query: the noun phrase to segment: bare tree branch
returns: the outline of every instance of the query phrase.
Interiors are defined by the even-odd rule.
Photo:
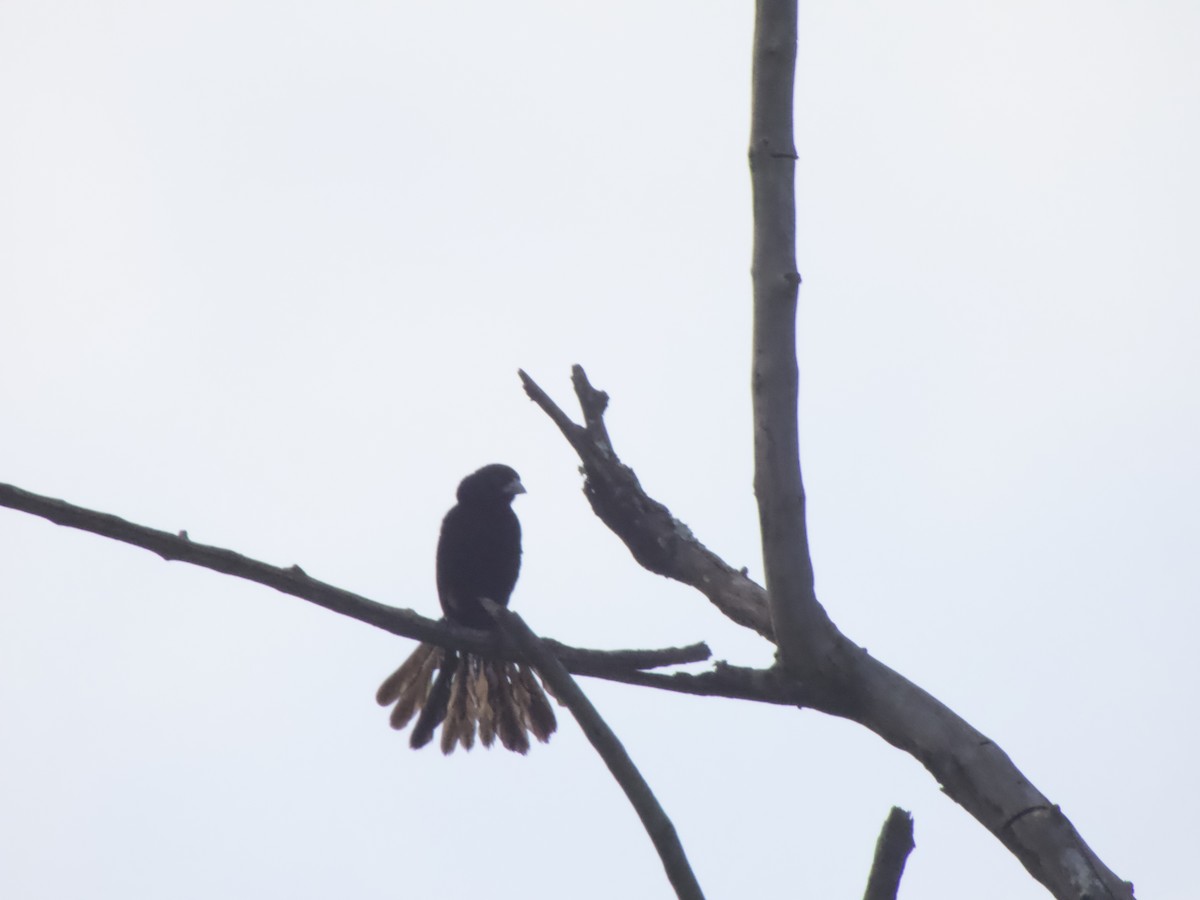
[[[892,807],[879,835],[863,900],[896,900],[900,882],[907,859],[915,845],[913,834],[913,820],[911,814],[897,807]]]
[[[557,658],[550,652],[517,614],[486,598],[483,604],[505,635],[522,650],[528,660],[538,671],[556,699],[566,705],[629,799],[653,842],[677,896],[683,900],[702,900],[703,894],[688,861],[674,826],[619,740]]]
[[[518,371],[526,393],[552,420],[578,454],[586,477],[583,491],[597,516],[624,542],[638,563],[648,570],[696,588],[733,621],[770,639],[774,637],[764,591],[741,571],[734,569],[700,543],[686,526],[673,517],[669,510],[644,492],[634,472],[620,461],[609,439],[602,417],[609,397],[591,386],[581,365],[572,368],[572,382],[587,426],[575,424],[525,371]]]
[[[517,658],[515,649],[498,641],[495,635],[424,617],[411,610],[387,606],[309,577],[299,566],[279,568],[222,548],[193,542],[182,532],[175,534],[138,525],[118,517],[26,491],[11,485],[0,483],[0,506],[34,514],[57,524],[96,534],[152,551],[167,560],[176,560],[259,583],[398,635],[442,646],[497,657]],[[704,642],[683,647],[645,650],[587,650],[546,639],[545,643],[565,665],[581,674],[603,678],[625,675],[630,671],[703,661],[711,657],[711,652]]]
[[[766,587],[782,663],[795,674],[814,674],[827,664],[824,658],[838,647],[837,635],[816,597],[805,519],[806,500],[800,468],[798,434],[798,369],[795,351],[797,300],[800,281],[795,254],[795,225],[793,107],[797,34],[797,0],[758,0],[753,49],[751,136],[749,155],[753,197],[753,363],[752,384],[755,456],[754,488],[759,509]]]
[[[797,33],[797,0],[758,0],[753,53],[752,118],[750,156],[753,193],[754,370],[752,379],[755,431],[755,490],[759,506],[767,590],[781,661],[788,671],[804,677],[811,689],[827,694],[831,709],[858,721],[919,758],[950,794],[1016,853],[1032,875],[1060,898],[1131,897],[1131,886],[1119,880],[1091,851],[1061,812],[1034,789],[1003,752],[944,706],[843,638],[817,600],[807,536],[798,439],[798,372],[795,336],[799,279],[795,258],[793,103]]]
[[[731,665],[717,660],[712,670],[700,673],[675,672],[670,674],[636,670],[606,671],[601,677],[611,681],[703,696],[716,696],[790,706],[801,708],[811,705],[811,699],[804,687],[775,668],[765,670]]]
[[[801,680],[781,669],[758,674],[744,686],[773,684],[770,694],[753,698],[808,707],[856,721],[922,762],[947,793],[1008,847],[1036,878],[1062,900],[1132,898],[1132,888],[1109,870],[1080,837],[1066,816],[1027,780],[1002,750],[941,702],[846,639],[832,624],[828,625],[837,647],[827,658],[837,663]],[[736,613],[744,624],[766,613],[766,591],[705,548],[662,504],[646,495],[630,469],[621,462],[599,421],[583,427],[572,422],[525,373],[520,373],[527,393],[555,422],[584,462],[585,494],[599,518],[625,542],[644,567],[697,588],[731,619]],[[574,366],[572,379],[582,407],[589,403],[593,418],[602,414],[603,405],[579,366]],[[655,686],[652,679],[639,675],[624,680]],[[706,578],[708,573],[725,573],[725,578]]]

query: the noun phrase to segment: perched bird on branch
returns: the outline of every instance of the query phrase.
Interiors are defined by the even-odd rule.
[[[448,754],[459,744],[470,750],[477,732],[483,745],[489,748],[497,737],[507,749],[524,754],[529,750],[529,732],[544,743],[556,729],[556,719],[539,679],[527,665],[489,659],[424,643],[380,686],[376,699],[382,707],[395,704],[390,720],[393,728],[402,729],[420,709],[409,741],[414,750],[429,743],[437,726],[442,724],[441,749]],[[440,602],[446,619],[458,625],[485,630],[494,629],[493,621],[480,602],[484,597],[506,607],[518,576],[521,559],[521,529],[511,501],[525,489],[513,468],[495,463],[464,477],[457,490],[457,504],[444,516],[437,550],[436,581]]]

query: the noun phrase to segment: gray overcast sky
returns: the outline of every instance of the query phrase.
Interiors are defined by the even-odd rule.
[[[750,2],[304,2],[0,2],[0,417],[0,479],[307,572],[374,598],[434,614],[433,546],[458,478],[484,462],[507,461],[523,473],[526,562],[513,602],[539,632],[589,647],[631,647],[709,640],[719,658],[761,665],[770,651],[685,589],[644,573],[587,509],[570,449],[518,389],[522,366],[565,404],[574,361],[611,395],[610,432],[646,487],[730,563],[761,572],[750,475],[748,126]],[[1195,270],[1200,225],[1200,7],[1190,2],[986,2],[802,4],[797,114],[803,447],[819,595],[843,630],[992,736],[1142,897],[1183,900],[1194,895],[1198,593],[1196,508],[1200,505],[1200,308]],[[632,811],[572,722],[531,755],[412,753],[373,702],[374,689],[412,644],[273,592],[0,510],[0,893],[7,898],[668,897],[668,885]],[[879,826],[892,803],[914,811],[918,836],[902,897],[1038,899],[1045,892],[911,760],[856,726],[820,715],[584,683],[665,803],[711,898],[859,896]]]

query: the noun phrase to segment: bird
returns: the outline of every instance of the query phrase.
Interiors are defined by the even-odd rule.
[[[545,744],[558,727],[552,707],[535,672],[527,664],[502,661],[422,643],[381,685],[375,698],[381,706],[393,706],[389,724],[400,731],[420,709],[409,743],[415,750],[429,744],[438,725],[442,727],[440,747],[448,755],[459,745],[470,751],[478,729],[480,743],[489,748],[497,737],[505,748],[525,755],[530,748],[529,733]],[[436,586],[445,621],[490,632],[496,626],[480,601],[485,597],[506,608],[518,578],[522,556],[520,523],[511,505],[517,495],[527,492],[516,470],[499,463],[485,466],[461,479],[454,504],[442,521],[436,556]]]

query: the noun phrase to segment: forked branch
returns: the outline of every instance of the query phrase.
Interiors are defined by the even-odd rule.
[[[756,672],[746,682],[762,698],[761,687],[770,683],[770,696],[856,721],[921,762],[945,791],[1002,842],[1060,900],[1131,900],[1133,888],[1113,874],[1085,843],[1062,812],[1030,783],[1001,748],[931,695],[873,657],[840,634],[830,623],[827,635],[832,650],[811,675],[801,678],[782,666],[768,673]],[[571,377],[588,425],[575,424],[523,371],[521,377],[527,394],[557,425],[583,462],[585,495],[596,513],[630,548],[636,559],[649,569],[693,586],[739,624],[769,618],[764,590],[707,549],[665,506],[647,496],[631,470],[621,462],[601,421],[608,396],[592,387],[579,365]],[[631,679],[650,685],[656,673],[639,673]]]
[[[553,421],[581,459],[585,476],[584,493],[597,516],[624,542],[638,563],[648,570],[696,588],[733,621],[769,639],[774,638],[765,591],[742,571],[735,569],[703,545],[665,506],[646,494],[632,469],[622,463],[612,445],[602,418],[608,402],[608,395],[592,387],[581,365],[572,368],[572,381],[586,425],[575,423],[524,370],[518,372],[526,393]]]

